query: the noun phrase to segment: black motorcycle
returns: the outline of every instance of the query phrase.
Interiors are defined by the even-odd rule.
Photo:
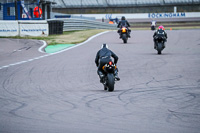
[[[127,43],[128,37],[128,29],[125,27],[123,27],[120,29],[121,37],[124,43]]]
[[[104,90],[107,90],[111,92],[112,91],[114,91],[115,78],[114,74],[116,69],[117,69],[116,65],[111,61],[110,61],[102,67],[104,74],[105,75],[102,81],[103,81],[102,83],[104,86]]]
[[[156,28],[155,25],[151,25],[151,29],[153,32]]]
[[[161,35],[159,35],[155,37],[155,45],[156,43],[155,49],[157,50],[158,54],[161,54],[163,49],[166,47],[164,45],[165,37]]]

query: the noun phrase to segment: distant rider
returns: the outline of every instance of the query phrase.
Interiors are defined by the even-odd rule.
[[[124,26],[125,27],[128,29],[128,37],[130,37],[130,34],[131,30],[127,27],[130,27],[130,24],[129,23],[123,15],[120,22],[119,22],[117,27],[120,28],[118,31],[119,35],[120,33],[120,38],[122,38],[121,34],[122,36],[121,31],[120,29]]]
[[[155,30],[156,25],[156,21],[154,20],[152,20],[151,23],[151,30]]]
[[[155,26],[156,28],[156,21],[154,20],[151,21],[151,26]]]
[[[108,46],[107,44],[103,44],[101,47],[101,49],[97,52],[95,60],[96,66],[98,67],[97,74],[98,74],[100,78],[100,81],[101,83],[104,76],[103,72],[102,71],[102,67],[107,63],[112,60],[111,57],[115,58],[114,59],[115,66],[116,65],[118,60],[118,56],[110,50],[109,51]],[[118,69],[116,69],[114,75],[115,75],[115,79],[117,80],[121,80],[120,79],[118,76]]]
[[[165,49],[165,44],[167,41],[167,37],[168,39],[167,34],[165,31],[164,27],[161,25],[160,27],[159,25],[157,32],[156,30],[153,36],[154,44],[154,50],[156,47],[156,40],[159,35],[163,35],[164,39],[164,47]]]

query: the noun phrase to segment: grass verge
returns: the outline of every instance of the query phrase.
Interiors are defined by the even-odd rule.
[[[18,36],[14,37],[6,37],[7,38],[22,39],[30,39],[43,40],[47,42],[48,44],[48,45],[65,44],[76,44],[82,42],[86,40],[90,37],[101,32],[106,31],[108,30],[104,29],[93,29],[95,30],[91,30],[75,31],[67,31],[62,33],[64,34],[58,35],[50,35],[46,37],[29,37],[31,36],[22,37]],[[5,37],[3,37],[1,38],[5,38]]]

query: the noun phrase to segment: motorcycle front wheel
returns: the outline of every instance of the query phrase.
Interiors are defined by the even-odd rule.
[[[162,48],[163,48],[161,43],[158,43],[157,48],[158,54],[161,54]]]

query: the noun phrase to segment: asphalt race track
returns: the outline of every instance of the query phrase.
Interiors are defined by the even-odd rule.
[[[41,42],[32,40],[30,41],[24,40],[0,39],[0,68],[0,133],[199,133],[200,129],[200,30],[173,30],[168,32],[168,41],[162,55],[157,55],[157,51],[153,49],[152,31],[133,31],[131,34],[132,38],[128,40],[128,44],[123,44],[117,33],[113,31],[103,34],[80,46],[57,54],[35,59],[37,57],[47,55],[47,54],[38,52],[38,48],[43,45]],[[116,53],[119,57],[118,67],[121,80],[115,84],[115,88],[114,92],[108,92],[103,90],[103,86],[99,81],[96,71],[96,67],[94,62],[96,54],[102,43],[107,43],[112,51]],[[20,61],[26,61],[20,64],[15,63]],[[13,63],[16,65],[8,65]]]

